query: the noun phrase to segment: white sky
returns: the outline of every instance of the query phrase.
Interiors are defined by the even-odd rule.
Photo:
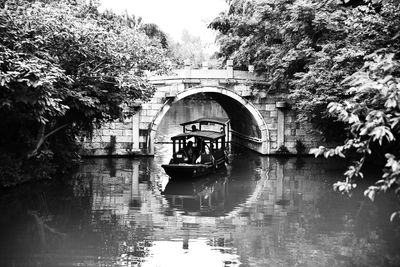
[[[124,12],[126,9],[129,14],[133,14],[137,17],[142,17],[145,23],[155,23],[165,32],[171,36],[176,41],[180,41],[182,30],[187,29],[193,36],[200,36],[204,43],[213,43],[215,38],[215,32],[207,28],[208,23],[220,13],[228,9],[225,0],[100,0],[101,5],[99,10],[111,9],[117,13]]]

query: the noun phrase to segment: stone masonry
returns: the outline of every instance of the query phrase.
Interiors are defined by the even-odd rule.
[[[147,103],[136,103],[138,111],[135,115],[123,121],[118,121],[104,125],[101,129],[96,130],[91,138],[86,138],[83,142],[84,154],[89,155],[152,155],[154,151],[154,139],[157,128],[163,117],[174,102],[189,96],[197,94],[208,94],[222,106],[231,120],[232,140],[262,154],[274,154],[282,144],[291,152],[296,153],[295,145],[298,139],[305,145],[307,154],[309,148],[320,146],[322,137],[312,132],[310,125],[296,122],[296,114],[291,110],[286,93],[270,90],[261,77],[250,72],[233,70],[232,62],[228,61],[226,70],[193,69],[188,65],[183,69],[174,71],[174,75],[166,76],[157,76],[149,78],[149,82],[153,84],[157,89],[153,97]]]

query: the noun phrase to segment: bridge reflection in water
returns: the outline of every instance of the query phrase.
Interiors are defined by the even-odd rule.
[[[343,170],[340,163],[336,165],[329,162],[308,158],[290,160],[262,157],[252,154],[234,155],[234,161],[226,170],[204,178],[191,181],[170,181],[158,166],[160,158],[136,160],[117,159],[113,160],[98,159],[85,164],[81,172],[92,189],[92,222],[95,228],[101,235],[106,247],[112,247],[112,253],[104,251],[103,259],[114,257],[119,264],[139,264],[145,266],[251,266],[303,264],[307,266],[348,263],[357,260],[366,244],[355,244],[354,229],[348,225],[354,223],[355,218],[349,218],[356,208],[354,204],[349,204],[337,194],[331,192],[332,177],[340,177]],[[376,263],[379,258],[361,257],[366,263],[371,261]],[[372,255],[382,253],[381,248],[374,248]]]

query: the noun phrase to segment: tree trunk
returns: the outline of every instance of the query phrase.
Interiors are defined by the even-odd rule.
[[[46,125],[44,124],[40,124],[38,131],[36,142],[36,146],[35,147],[32,151],[28,153],[27,158],[29,159],[36,155],[46,139],[53,134],[66,127],[69,124],[65,124],[57,128],[46,134],[45,133],[45,129]]]
[[[39,149],[43,143],[44,142],[45,134],[45,124],[40,124],[37,135],[36,141],[36,145],[32,151],[28,153],[27,158],[29,159],[36,155]]]

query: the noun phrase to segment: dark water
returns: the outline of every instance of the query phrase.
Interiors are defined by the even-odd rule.
[[[14,190],[2,191],[0,199],[0,266],[239,266],[400,266],[400,220],[391,223],[389,219],[391,212],[399,208],[399,203],[389,194],[380,196],[373,202],[368,201],[362,194],[369,182],[360,183],[350,198],[332,191],[332,183],[341,178],[345,165],[344,161],[307,158],[285,158],[263,157],[246,151],[234,150],[226,169],[213,175],[201,179],[186,181],[169,180],[159,165],[168,161],[170,149],[168,144],[157,144],[155,158],[123,159],[88,159],[83,162],[79,171],[64,182],[58,182],[27,185]]]

